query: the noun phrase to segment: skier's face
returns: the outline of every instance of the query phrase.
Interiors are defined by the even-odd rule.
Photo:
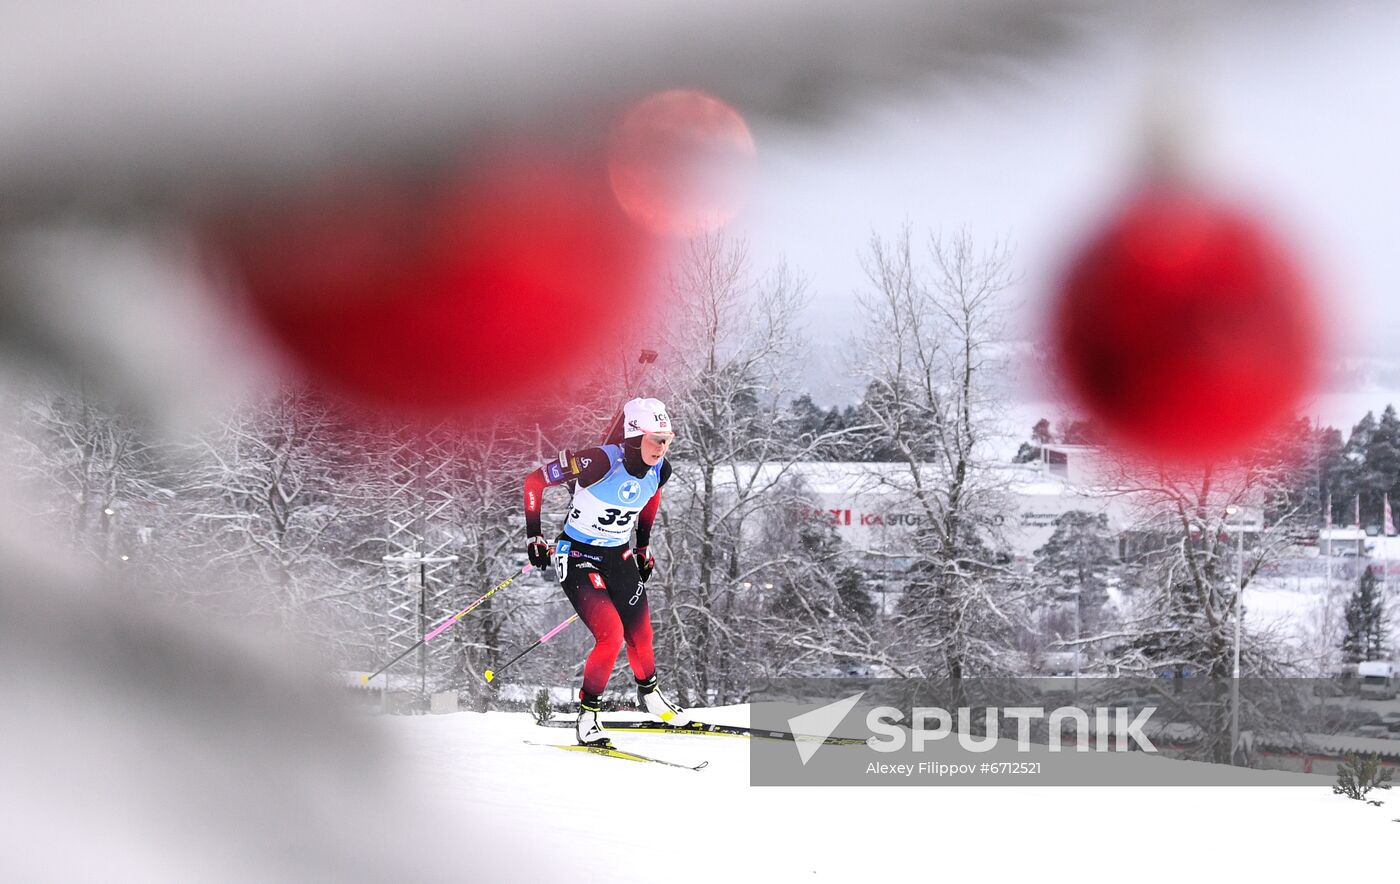
[[[648,434],[641,437],[640,452],[644,463],[649,466],[654,466],[665,456],[673,437]]]

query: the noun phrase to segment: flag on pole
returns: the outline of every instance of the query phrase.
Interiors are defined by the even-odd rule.
[[[1331,495],[1329,490],[1326,498],[1325,511],[1325,528],[1329,533],[1332,528],[1332,508]]]
[[[1385,496],[1384,507],[1384,532],[1386,536],[1394,536],[1396,532],[1393,520],[1392,512],[1387,491]]]
[[[1359,502],[1359,494],[1355,496],[1354,506],[1355,504],[1354,515],[1354,523],[1353,527],[1357,529],[1361,529],[1361,522]]]

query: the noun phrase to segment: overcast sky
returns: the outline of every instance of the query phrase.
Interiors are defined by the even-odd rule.
[[[1392,58],[1400,39],[1400,4],[1335,4],[1297,11],[1282,19],[1253,14],[1195,20],[1165,65],[1165,54],[1140,34],[1101,39],[1075,57],[994,82],[952,87],[946,94],[882,105],[824,135],[751,122],[759,149],[760,185],[734,230],[748,237],[759,269],[784,257],[811,280],[815,365],[809,377],[815,399],[830,404],[853,396],[830,352],[857,317],[853,293],[865,284],[858,253],[873,230],[889,235],[907,219],[917,230],[967,228],[977,239],[1009,238],[1024,282],[1016,296],[1033,305],[1043,299],[1069,250],[1131,177],[1148,83],[1166,77],[1194,108],[1196,140],[1209,175],[1258,206],[1297,248],[1331,312],[1342,318],[1350,352],[1379,355],[1400,337],[1400,224],[1400,72]]]

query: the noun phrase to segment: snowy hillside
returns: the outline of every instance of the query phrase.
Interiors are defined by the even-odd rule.
[[[571,743],[572,731],[537,727],[527,714],[493,712],[383,718],[378,723],[400,747],[401,759],[446,813],[461,840],[445,847],[444,856],[483,870],[480,881],[656,882],[669,879],[693,881],[864,881],[961,870],[992,876],[1014,854],[1022,870],[1039,880],[1059,880],[1071,857],[1088,868],[1131,875],[1131,880],[1298,880],[1337,874],[1337,851],[1346,845],[1393,844],[1397,812],[1335,797],[1327,788],[751,788],[747,739],[714,736],[622,734],[614,737],[618,747],[709,767],[695,772],[528,745],[526,741]],[[1347,848],[1352,868],[1389,868],[1377,853]],[[745,707],[707,710],[708,721],[744,724]],[[1183,838],[1192,845],[1188,853],[1176,851]],[[1220,849],[1207,852],[1206,835]]]

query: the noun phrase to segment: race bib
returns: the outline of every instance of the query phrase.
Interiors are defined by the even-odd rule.
[[[567,575],[568,565],[570,552],[572,545],[569,541],[560,540],[556,542],[554,556],[554,566],[560,582],[562,585]]]
[[[586,489],[581,489],[574,495],[573,506],[567,524],[576,531],[592,537],[612,541],[618,544],[626,542],[634,527],[634,520],[642,507],[631,508],[602,501],[588,493]]]

